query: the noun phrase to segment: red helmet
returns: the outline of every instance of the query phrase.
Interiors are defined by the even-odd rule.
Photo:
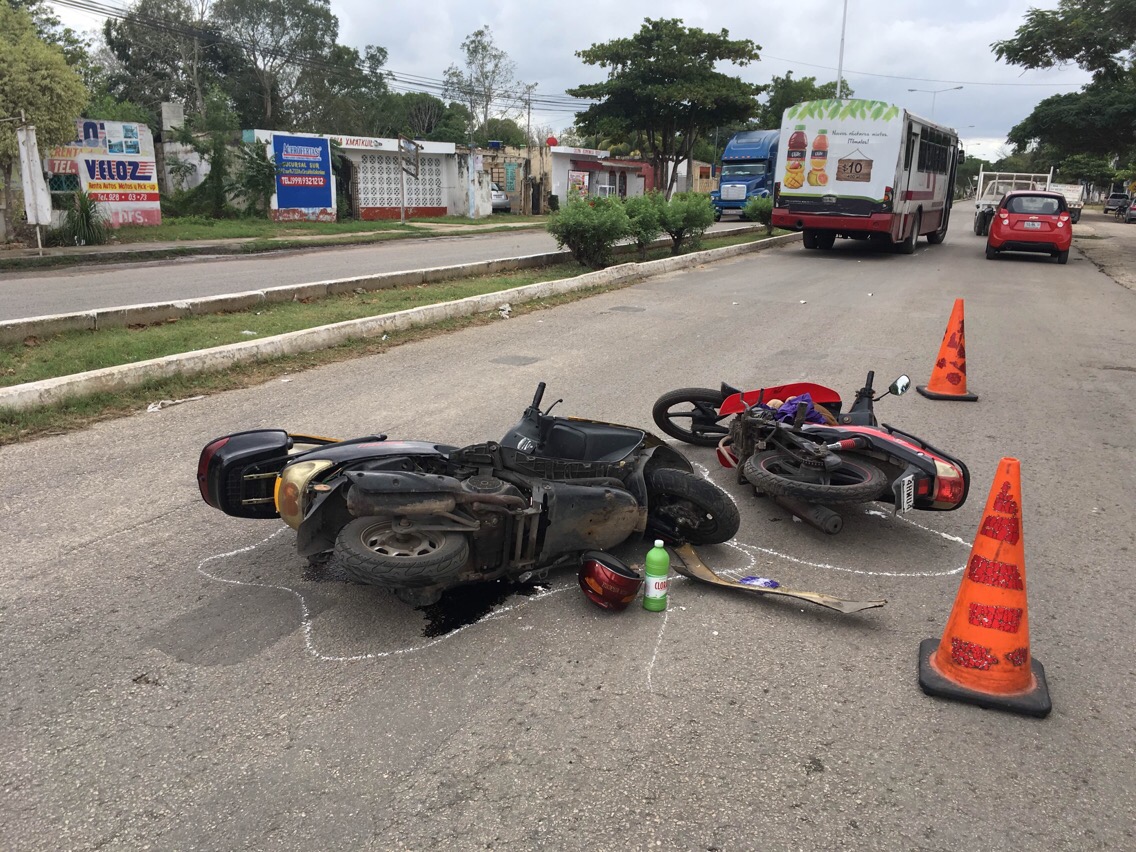
[[[636,597],[643,582],[643,575],[612,555],[601,551],[587,551],[581,557],[578,578],[581,588],[588,599],[601,608],[616,611],[624,609]]]

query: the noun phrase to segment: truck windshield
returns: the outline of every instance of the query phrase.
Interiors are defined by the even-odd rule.
[[[749,178],[763,176],[766,172],[766,167],[765,163],[747,163],[743,164],[729,164],[722,166],[722,178]]]

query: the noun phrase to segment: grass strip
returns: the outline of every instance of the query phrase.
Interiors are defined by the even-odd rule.
[[[527,285],[573,277],[588,270],[572,262],[548,267],[489,276],[349,294],[318,300],[265,305],[253,310],[190,318],[134,328],[69,333],[0,347],[0,386],[8,386],[248,340],[250,331],[262,337]],[[0,446],[78,430],[94,423],[145,411],[150,404],[248,387],[322,365],[386,352],[392,347],[465,328],[502,320],[495,311],[386,334],[383,338],[362,338],[314,352],[231,365],[222,371],[167,377],[112,392],[101,392],[34,409],[0,409]],[[514,317],[629,286],[632,282],[617,282],[511,306]],[[759,241],[765,235],[751,234],[703,240],[701,250]],[[670,256],[668,249],[655,249],[647,254],[648,261]]]

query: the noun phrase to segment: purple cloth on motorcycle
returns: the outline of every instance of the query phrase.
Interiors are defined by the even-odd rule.
[[[807,403],[805,422],[823,424],[827,422],[823,416],[816,409],[810,394],[807,393],[792,397],[777,409],[774,416],[780,422],[793,422],[796,416],[797,406],[799,402]]]

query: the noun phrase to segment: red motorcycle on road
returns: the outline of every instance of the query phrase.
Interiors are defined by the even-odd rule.
[[[946,511],[963,506],[969,490],[970,475],[964,463],[913,435],[877,421],[873,404],[887,395],[902,395],[910,387],[910,377],[900,376],[886,392],[876,397],[873,387],[874,373],[870,372],[847,412],[837,391],[806,381],[743,392],[724,383],[719,391],[703,388],[686,388],[663,394],[653,406],[653,419],[664,433],[690,444],[716,447],[720,464],[737,471],[739,483],[748,483],[807,523],[832,535],[840,531],[844,521],[830,506],[876,501],[892,503],[897,514],[913,510]]]

